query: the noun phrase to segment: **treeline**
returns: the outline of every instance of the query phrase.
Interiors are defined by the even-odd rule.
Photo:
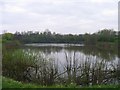
[[[66,34],[66,35],[59,34],[54,32],[55,33],[52,33],[48,30],[47,30],[43,32],[34,32],[30,31],[26,32],[20,32],[22,33],[18,32],[17,31],[14,35],[14,38],[17,39],[23,43],[83,43],[84,39],[83,35],[79,34],[79,35]]]
[[[22,32],[16,32],[15,34],[7,33],[3,34],[3,42],[5,42],[11,40],[16,40],[20,41],[20,42],[25,44],[26,43],[70,43],[79,44],[83,43],[87,45],[95,45],[100,42],[107,42],[114,43],[118,43],[119,37],[118,37],[120,32],[115,31],[112,29],[104,29],[92,34],[87,33],[83,34],[75,34],[77,35],[69,34],[60,34],[53,32],[53,33],[47,29],[48,30],[46,30],[43,32],[36,32],[30,31],[24,32],[26,31]]]

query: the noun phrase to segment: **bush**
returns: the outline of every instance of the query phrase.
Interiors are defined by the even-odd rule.
[[[3,75],[9,77],[13,78],[17,80],[22,80],[23,82],[25,78],[24,77],[24,72],[30,67],[35,66],[35,62],[33,58],[35,58],[31,55],[26,53],[22,50],[18,50],[20,49],[16,50],[4,51],[3,55],[3,59],[2,64],[3,62],[2,68],[3,66]]]

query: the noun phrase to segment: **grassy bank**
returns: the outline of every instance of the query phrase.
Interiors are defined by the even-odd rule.
[[[26,83],[19,82],[12,79],[7,78],[3,77],[2,80],[3,78],[2,87],[5,88],[120,88],[120,85],[98,85],[87,87],[82,87],[76,86],[73,84],[66,86],[68,87],[61,85],[47,86],[42,86],[34,84]]]
[[[39,88],[42,87],[37,85],[31,84],[26,84],[21,82],[15,81],[15,80],[3,77],[2,80],[2,88]]]

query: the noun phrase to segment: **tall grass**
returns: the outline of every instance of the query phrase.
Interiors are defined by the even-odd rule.
[[[52,88],[50,89],[55,88],[64,88],[65,89],[70,88],[74,90],[76,88],[80,88],[85,90],[86,88],[88,90],[89,88],[93,89],[91,88],[116,88],[117,89],[118,88],[119,90],[120,86],[120,85],[101,85],[87,86],[83,87],[79,86],[74,85],[76,84],[71,84],[66,87],[65,85],[56,84],[51,86],[44,86],[36,84],[31,83],[27,83],[19,82],[9,78],[4,77],[2,78],[3,80],[2,86],[4,87],[2,87],[3,89],[6,88]]]
[[[113,63],[110,64],[104,60],[101,60],[97,58],[96,59],[94,62],[90,62],[92,61],[92,57],[91,59],[90,56],[86,57],[85,60],[81,60],[84,58],[76,58],[76,54],[75,51],[73,56],[66,54],[65,52],[66,59],[66,63],[64,63],[63,67],[63,71],[60,71],[59,65],[57,61],[58,60],[56,60],[49,58],[48,58],[40,53],[34,53],[34,52],[29,50],[29,49],[26,51],[18,49],[19,50],[16,50],[4,52],[3,57],[3,74],[4,76],[12,78],[19,81],[30,82],[39,84],[44,86],[45,85],[49,86],[57,84],[69,86],[70,85],[74,85],[74,86],[78,85],[85,86],[97,85],[110,84],[118,84],[120,79],[120,76],[118,66],[117,64]],[[109,64],[109,67],[108,65]]]
[[[2,89],[2,75],[0,75],[0,89]]]
[[[24,51],[17,49],[19,50],[5,51],[3,54],[2,64],[3,70],[3,75],[9,77],[13,78],[17,80],[21,80],[24,81],[25,80],[24,73],[29,67],[34,67],[35,65],[34,56],[28,54],[23,52]]]
[[[94,59],[89,56],[84,58],[83,56],[79,58],[76,58],[76,55],[74,51],[73,59],[71,55],[70,56],[65,53],[66,58],[65,69],[64,73],[62,74],[66,74],[67,77],[64,77],[66,81],[65,81],[67,84],[74,83],[78,85],[86,86],[86,85],[88,86],[95,85],[112,84],[118,84],[120,79],[119,80],[120,76],[119,71],[120,71],[118,67],[119,66],[118,63],[111,62],[111,63],[96,57],[94,61],[92,60]]]

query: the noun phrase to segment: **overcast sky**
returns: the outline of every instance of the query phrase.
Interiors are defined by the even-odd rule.
[[[31,31],[29,30],[36,31],[43,31],[46,29],[48,29],[53,32],[62,33],[70,33],[77,34],[82,33],[82,34],[87,32],[88,33],[92,33],[105,28],[111,29],[118,30],[118,1],[120,0],[0,0],[0,27],[1,31],[0,34],[3,30],[7,30],[8,32],[23,31]]]

